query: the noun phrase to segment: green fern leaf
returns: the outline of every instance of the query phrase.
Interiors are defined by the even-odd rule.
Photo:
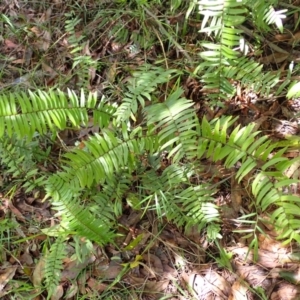
[[[48,298],[49,300],[54,293],[59,283],[61,275],[61,271],[63,268],[63,260],[66,256],[65,241],[65,237],[62,235],[57,237],[56,241],[52,245],[49,252],[48,253],[45,258],[45,267],[44,271],[45,281],[45,286],[47,290],[48,294],[47,300]]]

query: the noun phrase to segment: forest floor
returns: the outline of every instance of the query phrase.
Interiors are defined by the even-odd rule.
[[[209,120],[225,115],[231,115],[238,118],[237,124],[245,125],[254,122],[259,130],[276,140],[283,140],[285,135],[299,135],[299,124],[300,100],[287,100],[284,92],[279,96],[263,96],[239,87],[235,96],[219,105],[209,103],[196,70],[199,59],[200,22],[196,6],[187,20],[185,15],[189,6],[183,4],[172,12],[168,1],[168,7],[157,4],[145,9],[131,1],[128,6],[116,1],[95,0],[65,1],[51,1],[1,0],[0,8],[0,94],[17,91],[56,88],[65,91],[69,88],[77,91],[81,88],[106,95],[118,103],[121,97],[121,92],[134,69],[145,63],[181,70],[183,75],[180,79],[186,98],[193,99],[199,118],[205,116]],[[273,226],[263,228],[265,233],[256,232],[259,247],[254,251],[251,247],[252,238],[235,231],[246,229],[237,220],[243,212],[255,212],[251,198],[241,186],[231,175],[231,171],[204,161],[207,166],[207,172],[203,177],[220,183],[215,199],[222,211],[222,239],[213,244],[204,233],[193,230],[187,232],[163,220],[158,220],[153,212],[139,213],[129,206],[124,208],[123,216],[118,220],[120,227],[120,236],[113,245],[102,248],[79,239],[70,239],[67,244],[68,254],[64,261],[60,284],[51,299],[264,299],[281,300],[300,299],[300,270],[299,265],[300,251],[295,244],[283,245],[277,240]],[[0,209],[0,299],[47,299],[46,292],[41,293],[38,287],[42,284],[44,244],[49,237],[39,229],[46,224],[54,224],[56,219],[55,212],[43,200],[43,193],[27,193],[11,182],[21,182],[22,178],[7,177],[4,170],[0,175],[1,196]],[[283,52],[289,51],[299,34],[296,30],[291,34],[270,33],[260,44],[260,56],[254,57],[269,70],[282,69],[283,73],[289,67],[290,57]],[[71,147],[93,134],[94,128],[60,132],[60,138],[67,147]],[[73,257],[78,245],[88,253],[81,262]],[[299,178],[299,164],[289,168],[289,178]],[[299,150],[295,149],[288,153],[290,159],[299,156]],[[255,37],[249,33],[245,35],[250,44],[254,43]],[[298,17],[299,11],[289,18],[289,25]],[[55,147],[53,157],[57,157],[61,147]],[[299,195],[299,186],[295,185],[293,193]],[[162,98],[166,88],[160,88]],[[258,219],[265,219],[268,215],[260,215]],[[165,159],[165,166],[171,162]]]

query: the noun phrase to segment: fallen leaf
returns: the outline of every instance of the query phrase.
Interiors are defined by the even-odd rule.
[[[273,292],[271,295],[270,299],[273,300],[284,300],[299,299],[300,295],[300,287],[287,283],[283,282],[277,287],[277,291]]]
[[[107,267],[102,267],[94,270],[94,274],[98,277],[108,279],[115,279],[121,272],[123,268],[123,267],[120,263],[115,261],[111,261]]]
[[[147,265],[149,266],[150,270],[152,270],[156,277],[157,276],[162,276],[164,271],[163,268],[162,262],[161,261],[157,256],[153,254],[148,253],[143,255],[143,259],[145,260]]]
[[[26,221],[25,217],[22,214],[13,204],[12,201],[9,201],[9,208],[11,211],[16,217],[19,221],[24,222]]]
[[[25,59],[23,58],[21,59],[17,59],[12,61],[11,63],[16,64],[24,64],[25,63]]]
[[[95,261],[95,259],[96,259],[94,255],[89,256],[91,257],[86,257],[84,261],[80,263],[78,260],[73,260],[66,264],[66,265],[61,275],[61,280],[71,280],[77,278],[80,272],[88,266],[86,265],[88,265]]]
[[[87,283],[90,288],[94,291],[103,292],[108,286],[109,285],[101,282],[100,282],[97,280],[93,278],[90,278]]]
[[[231,196],[232,206],[235,211],[235,212],[239,212],[241,207],[242,200],[241,187],[238,182],[236,178],[234,177],[232,177],[231,180]]]
[[[231,296],[230,294],[229,300],[246,300],[248,299],[247,295],[247,291],[248,289],[246,285],[239,281],[235,281],[231,288]]]
[[[37,264],[33,272],[32,280],[34,287],[40,288],[41,286],[42,281],[44,277],[45,259],[42,257]]]
[[[10,280],[13,278],[17,269],[17,266],[10,266],[5,269],[4,272],[0,272],[0,291],[4,290],[3,289],[9,281]]]
[[[64,294],[64,290],[62,284],[58,286],[57,286],[52,296],[51,295],[51,300],[57,300],[62,299],[62,298]]]
[[[12,50],[17,48],[18,46],[19,48],[19,45],[14,43],[13,41],[6,39],[4,41],[5,47]]]
[[[78,290],[78,284],[77,286],[76,282],[73,282],[69,287],[66,293],[65,299],[70,299],[72,298],[77,294]]]
[[[261,63],[267,65],[273,63],[279,64],[279,63],[283,62],[288,58],[290,54],[288,53],[281,53],[277,52],[267,56],[263,57],[257,60]]]
[[[300,41],[300,31],[299,31],[294,34],[293,35],[289,41],[288,44],[292,45],[293,44],[299,43]]]

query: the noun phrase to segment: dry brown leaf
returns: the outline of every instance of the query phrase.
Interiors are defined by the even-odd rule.
[[[101,282],[100,282],[94,278],[90,278],[87,282],[88,286],[94,291],[102,292],[105,291],[108,286],[109,285]]]
[[[62,299],[62,298],[64,294],[64,291],[62,283],[61,285],[57,286],[52,296],[51,295],[51,300],[58,300]]]
[[[11,63],[14,64],[24,64],[25,63],[25,59],[23,58],[21,59],[17,59],[12,61]]]
[[[192,294],[193,292],[194,297],[199,297],[197,298],[201,299],[205,296],[210,292],[210,290],[206,284],[204,277],[199,274],[194,274],[186,275],[185,272],[183,278],[187,285],[190,290],[191,288]]]
[[[231,196],[232,206],[235,211],[235,212],[239,212],[241,207],[242,200],[241,187],[238,182],[237,180],[234,176],[232,177],[231,178]]]
[[[150,292],[152,294],[158,293],[162,291],[166,290],[167,287],[169,283],[169,280],[162,280],[158,281],[148,281],[146,282],[144,292]]]
[[[1,270],[0,273],[0,293],[6,285],[14,276],[17,269],[17,266],[8,266],[10,267],[6,267],[6,269],[2,272]]]
[[[235,281],[233,285],[232,284],[231,292],[232,292],[229,298],[229,300],[246,300],[248,299],[247,295],[247,291],[248,289],[246,285],[239,281]]]
[[[108,266],[103,266],[100,268],[96,268],[93,273],[94,274],[99,278],[112,279],[116,278],[120,273],[122,271],[123,267],[120,263],[120,262],[115,261],[111,261]]]
[[[242,264],[241,262],[236,261],[233,263],[237,274],[239,278],[243,278],[250,286],[259,286],[266,290],[268,290],[272,285],[272,280],[273,279],[269,278],[269,273],[260,266],[260,265],[256,264],[250,265],[246,264]]]
[[[144,288],[144,292],[151,292],[151,294],[159,293],[160,292],[166,289],[169,283],[169,279],[165,280],[155,281],[157,280],[151,281],[146,281],[146,283],[144,278],[137,277],[130,274],[124,278],[124,281],[129,283],[133,286],[139,288]]]
[[[143,255],[143,259],[147,262],[146,263],[156,276],[162,276],[164,272],[162,263],[160,259],[155,255],[153,254],[148,253]]]
[[[71,280],[77,278],[80,272],[88,266],[86,265],[88,265],[94,262],[96,258],[94,257],[96,256],[92,255],[91,256],[84,258],[86,259],[82,262],[78,262],[78,260],[72,260],[66,264],[64,269],[62,272],[61,276],[61,280]]]
[[[8,49],[13,50],[19,47],[19,45],[8,39],[5,39],[4,42],[5,47]]]
[[[48,31],[44,31],[43,35],[42,36],[41,50],[44,50],[45,51],[49,49],[51,42],[51,33]]]
[[[288,53],[281,53],[277,52],[267,56],[263,57],[257,60],[261,63],[267,65],[273,63],[279,64],[279,63],[283,62],[288,58],[290,54]]]
[[[273,268],[280,267],[284,264],[287,263],[291,263],[293,262],[292,257],[291,258],[287,252],[286,254],[286,249],[282,248],[283,249],[278,249],[277,252],[268,251],[264,250],[258,250],[258,259],[257,263],[267,268]],[[227,250],[232,252],[237,255],[239,259],[245,262],[249,263],[253,263],[253,250],[249,251],[249,247],[228,247]]]
[[[292,45],[300,42],[300,31],[299,31],[295,33],[289,41],[288,44]]]
[[[292,35],[289,33],[287,34],[275,34],[274,37],[276,41],[286,41],[290,40]]]
[[[42,257],[39,261],[35,267],[35,268],[33,272],[32,280],[34,287],[40,288],[41,287],[41,283],[44,277],[45,259]]]
[[[29,30],[35,34],[37,38],[38,37],[42,34],[43,31],[38,27],[36,26],[33,26],[33,27],[29,29]]]
[[[25,217],[22,214],[13,204],[12,201],[9,201],[9,207],[11,211],[16,217],[19,221],[24,222],[26,221]]]
[[[295,300],[300,299],[300,287],[287,283],[284,282],[280,284],[277,290],[271,294],[270,300],[289,300],[293,299]]]
[[[213,292],[216,295],[220,297],[220,299],[225,299],[227,300],[230,294],[231,288],[231,286],[228,281],[227,281],[215,271],[209,271],[204,278],[207,284]]]
[[[72,298],[77,294],[78,290],[78,286],[76,282],[73,282],[69,287],[66,293],[65,299],[70,299]]]
[[[272,232],[270,230],[269,232],[265,231],[264,234],[260,234],[258,235],[259,245],[260,250],[265,250],[275,252],[286,253],[287,246],[282,245],[282,243],[278,241],[271,237]],[[268,219],[267,221],[269,221]]]
[[[23,266],[24,265],[29,266],[33,265],[34,262],[32,256],[30,254],[28,248],[20,257],[20,259],[19,259]]]
[[[58,75],[57,71],[54,70],[48,63],[42,62],[42,68],[44,73],[46,73],[51,76],[55,76]]]
[[[48,8],[44,13],[43,12],[39,19],[36,19],[36,23],[38,24],[42,24],[49,21],[50,18],[52,13],[52,7]]]

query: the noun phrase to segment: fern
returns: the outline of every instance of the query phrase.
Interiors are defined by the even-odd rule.
[[[153,134],[157,133],[158,141],[161,146],[161,150],[170,149],[169,157],[173,156],[173,161],[178,161],[185,156],[190,159],[195,156],[194,150],[196,149],[193,146],[195,142],[196,132],[195,130],[198,125],[196,115],[194,110],[192,101],[189,101],[184,98],[180,98],[183,92],[181,89],[178,89],[168,97],[164,103],[155,104],[145,109],[146,116],[148,125],[151,129],[149,133]],[[156,125],[151,128],[151,127],[152,123]]]
[[[84,43],[83,41],[85,37],[82,33],[79,37],[76,31],[75,27],[82,22],[82,19],[75,15],[73,11],[64,15],[66,16],[65,27],[66,32],[69,36],[68,37],[69,48],[70,47],[73,60],[72,70],[76,73],[72,76],[77,75],[77,79],[76,81],[77,87],[82,88],[88,88],[88,82],[90,74],[90,70],[92,67],[96,67],[96,61],[91,58],[91,56],[86,53],[87,51],[83,49],[88,46],[88,42]]]
[[[121,104],[116,111],[117,121],[124,121],[128,120],[130,116],[135,116],[139,106],[144,109],[145,105],[145,99],[151,101],[152,99],[151,93],[156,90],[157,86],[160,84],[168,82],[172,77],[180,73],[176,70],[165,70],[159,67],[151,67],[147,65],[143,65],[138,71],[133,72],[132,77],[129,81],[130,84],[127,87],[128,91],[126,92]]]
[[[29,141],[25,139],[19,139],[14,134],[11,138],[5,136],[0,139],[1,164],[5,169],[5,175],[8,176],[8,175],[12,176],[14,184],[17,183],[25,188],[25,193],[29,192],[36,188],[44,186],[45,175],[39,175],[39,168],[36,166],[40,163],[43,163],[47,160],[49,149],[46,151],[41,150],[38,136],[34,137],[32,141]]]
[[[68,95],[58,90],[46,92],[40,91],[34,93],[29,91],[29,96],[25,93],[2,95],[0,105],[0,138],[6,133],[10,138],[14,133],[20,138],[26,136],[31,139],[36,131],[42,134],[46,134],[49,130],[55,133],[59,130],[67,129],[68,125],[76,128],[82,125],[87,125],[88,119],[88,111],[90,108],[93,112],[93,120],[102,128],[108,125],[116,109],[107,103],[103,97],[98,103],[96,95],[91,93],[86,98],[82,91],[81,97],[77,97],[74,92],[69,90]]]
[[[45,263],[44,273],[45,281],[45,286],[47,290],[48,294],[47,300],[48,299],[50,299],[59,284],[61,273],[62,268],[63,270],[63,266],[62,262],[66,255],[65,242],[64,244],[65,238],[65,236],[61,235],[60,235],[52,246],[46,256]]]
[[[80,199],[81,194],[79,188],[74,186],[68,182],[69,177],[64,174],[59,174],[51,177],[48,182],[47,188],[48,196],[52,196],[52,204],[54,209],[58,211],[57,215],[62,217],[63,222],[67,226],[69,230],[76,232],[80,235],[97,242],[101,245],[104,245],[113,240],[114,234],[111,230],[111,226],[110,222],[104,219],[98,219],[90,212],[88,207],[82,207]]]
[[[273,6],[278,4],[278,0],[273,0],[264,2],[264,1],[253,0],[249,0],[248,2],[247,0],[247,6],[251,11],[254,24],[262,31],[265,32],[271,31],[273,29],[268,25],[273,24],[275,24],[278,29],[282,32],[283,27],[282,23],[282,19],[286,17],[285,14],[286,10],[276,11]]]
[[[262,94],[269,94],[271,88],[277,84],[279,80],[279,72],[274,74],[268,72],[264,74],[262,71],[263,66],[250,60],[241,54],[246,50],[241,45],[245,43],[242,33],[238,26],[242,24],[246,19],[245,15],[249,15],[248,8],[254,10],[252,15],[258,22],[254,23],[262,26],[268,28],[267,24],[276,23],[279,28],[282,28],[280,21],[283,16],[281,12],[276,12],[266,4],[259,1],[249,1],[245,0],[239,1],[232,0],[220,1],[201,0],[199,3],[200,13],[203,17],[201,31],[209,35],[213,35],[216,42],[202,42],[201,44],[204,49],[200,54],[205,61],[199,65],[197,70],[202,72],[203,89],[209,93],[209,97],[214,100],[227,98],[233,96],[236,91],[233,81],[237,80],[241,82],[243,86]]]
[[[112,211],[118,216],[121,212],[120,200],[128,187],[130,177],[133,172],[141,174],[143,167],[140,160],[157,157],[165,149],[169,152],[168,156],[172,161],[174,168],[178,168],[182,159],[193,161],[205,158],[213,162],[222,161],[226,168],[233,168],[240,163],[236,176],[240,182],[248,175],[256,176],[251,185],[257,206],[264,212],[272,205],[277,205],[278,209],[273,217],[277,228],[282,228],[281,220],[285,220],[283,237],[289,239],[300,239],[295,230],[298,224],[293,217],[289,205],[297,205],[296,198],[292,197],[292,202],[287,202],[288,196],[281,191],[292,182],[283,176],[283,172],[291,163],[287,158],[281,157],[285,150],[278,144],[272,143],[265,137],[257,137],[259,133],[254,131],[254,123],[242,128],[238,127],[229,132],[235,120],[230,118],[222,118],[209,123],[204,118],[200,124],[190,102],[181,96],[183,90],[177,89],[162,103],[157,103],[144,108],[144,112],[147,123],[146,128],[139,127],[131,128],[124,123],[113,129],[107,129],[115,109],[103,100],[97,103],[95,95],[90,94],[86,100],[83,93],[78,99],[75,93],[69,92],[68,97],[60,92],[47,94],[42,92],[30,93],[30,97],[20,94],[10,95],[9,99],[14,99],[11,105],[2,106],[0,117],[5,128],[10,128],[9,133],[16,132],[17,136],[33,136],[35,130],[41,131],[63,129],[68,126],[68,122],[75,127],[87,121],[88,109],[97,117],[95,121],[102,129],[100,134],[90,138],[83,149],[73,149],[62,156],[62,171],[49,177],[46,184],[47,195],[51,198],[52,204],[67,226],[71,230],[103,245],[112,240],[114,235],[111,229],[113,220]],[[197,224],[202,228],[206,224],[218,221],[217,209],[213,204],[214,189],[210,190],[208,186],[201,188],[191,185],[189,176],[185,175],[185,187],[178,183],[183,178],[180,169],[174,170],[167,168],[160,178],[153,174],[146,172],[152,178],[150,186],[143,179],[143,186],[156,205],[156,209],[161,217],[165,216],[179,225],[188,227]],[[105,201],[115,202],[103,211],[103,218],[99,219],[100,213],[96,215],[94,205],[88,205],[84,210],[82,206],[83,197],[94,199],[81,190],[87,188],[92,189],[100,184],[104,187],[97,200],[105,208]],[[118,194],[112,198],[112,189],[116,188],[116,174],[121,174],[125,181]],[[276,147],[278,153],[271,158],[269,157]],[[154,169],[157,169],[157,158],[152,162]],[[20,121],[27,118],[27,123],[23,122],[20,130]],[[55,119],[56,127],[50,122]],[[189,174],[197,171],[192,168]],[[4,97],[4,103],[9,98]]]

